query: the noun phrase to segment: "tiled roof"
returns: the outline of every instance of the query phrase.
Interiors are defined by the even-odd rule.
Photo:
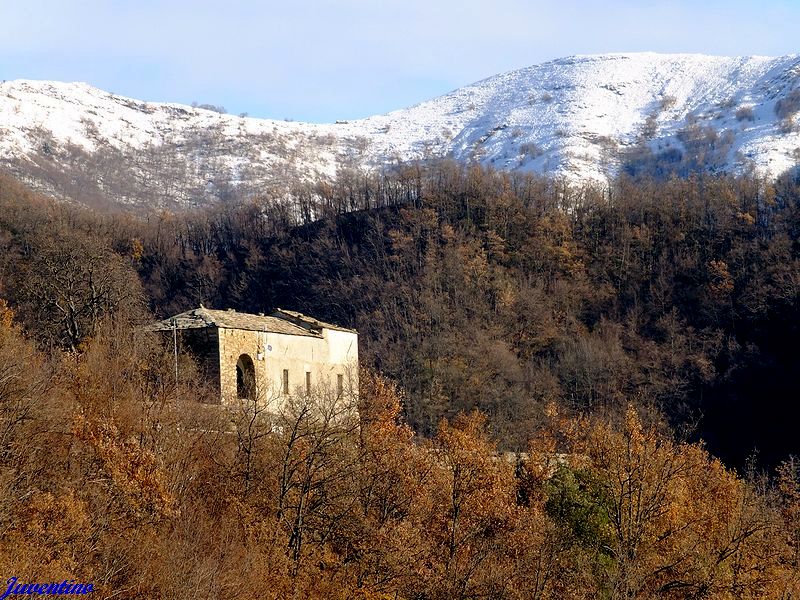
[[[148,329],[155,331],[169,331],[173,329],[197,329],[209,327],[214,327],[258,331],[265,331],[273,333],[314,337],[322,337],[320,333],[300,326],[276,316],[257,315],[229,310],[214,310],[202,307],[190,310],[157,322],[151,325]]]
[[[356,330],[324,322],[314,318],[295,311],[277,308],[273,313],[273,316],[290,321],[302,327],[314,330],[318,330],[324,328],[346,332],[357,333]]]

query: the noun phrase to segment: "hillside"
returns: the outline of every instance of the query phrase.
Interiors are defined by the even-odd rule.
[[[446,162],[366,180],[363,186],[335,183],[326,192],[337,206],[360,194],[364,208],[296,224],[280,200],[231,203],[157,218],[103,213],[41,197],[0,173],[0,415],[2,419],[0,567],[21,581],[88,581],[107,598],[203,598],[590,599],[601,598],[796,598],[800,593],[800,482],[797,387],[800,298],[800,179],[782,176],[770,187],[754,176],[614,180],[610,192],[561,186],[546,179]],[[324,384],[276,403],[269,394],[224,404],[201,367],[170,334],[160,338],[140,325],[200,305],[258,312],[286,306],[359,330],[359,397],[326,395]]]
[[[572,181],[601,180],[620,171],[686,174],[693,170],[740,172],[752,166],[765,175],[778,175],[797,164],[800,133],[795,116],[800,107],[800,57],[723,57],[644,53],[569,57],[492,77],[412,107],[356,121],[316,124],[239,117],[197,107],[132,100],[77,83],[11,81],[0,84],[0,165],[38,189],[85,204],[124,205],[143,209],[188,207],[256,194],[282,194],[291,185],[334,179],[343,170],[378,167],[400,161],[447,157],[462,161],[476,161],[502,169],[528,171],[566,177]]]

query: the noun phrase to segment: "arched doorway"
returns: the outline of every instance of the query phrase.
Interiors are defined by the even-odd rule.
[[[252,358],[246,354],[241,354],[238,360],[236,367],[237,389],[237,397],[240,399],[254,400],[256,388],[255,381],[255,370]]]

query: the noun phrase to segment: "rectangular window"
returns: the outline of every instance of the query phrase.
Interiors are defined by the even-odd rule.
[[[288,369],[284,369],[282,376],[282,386],[284,395],[289,395],[289,373]]]
[[[311,390],[311,372],[306,372],[306,382],[305,380],[306,386],[306,394],[310,396]]]
[[[337,374],[337,397],[341,398],[343,394],[343,383],[344,383],[342,374]]]

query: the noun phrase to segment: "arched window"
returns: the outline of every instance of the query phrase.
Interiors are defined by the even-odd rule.
[[[241,354],[236,364],[237,388],[237,397],[242,399],[255,400],[255,369],[254,364],[250,356],[246,354]]]

